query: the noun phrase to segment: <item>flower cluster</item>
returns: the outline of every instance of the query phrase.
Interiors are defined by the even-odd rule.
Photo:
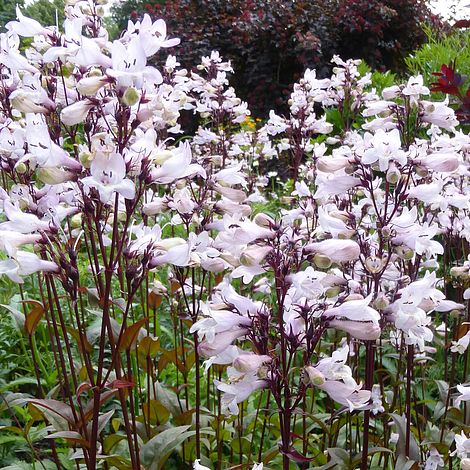
[[[369,420],[392,413],[395,402],[377,370],[383,356],[406,356],[407,364],[395,373],[406,382],[407,458],[410,454],[411,388],[414,361],[427,362],[435,350],[430,346],[442,333],[435,318],[461,317],[468,299],[469,265],[461,255],[450,274],[463,295],[449,300],[439,267],[447,248],[470,242],[469,136],[458,130],[459,121],[447,102],[429,102],[429,91],[419,76],[378,93],[358,70],[359,61],[335,59],[333,77],[321,80],[309,69],[290,95],[290,116],[271,115],[260,129],[244,127],[249,111],[227,82],[233,68],[215,52],[203,58],[195,73],[182,68],[172,54],[157,68],[150,64],[157,51],[177,45],[179,40],[168,37],[164,20],[131,22],[120,38],[111,42],[101,22],[102,8],[86,0],[67,5],[64,28],[44,27],[20,13],[0,36],[0,163],[2,170],[0,241],[0,273],[19,284],[35,273],[40,281],[40,300],[46,315],[60,375],[59,414],[66,429],[59,427],[50,402],[40,393],[34,402],[44,412],[56,435],[81,448],[69,455],[92,469],[112,455],[96,444],[111,416],[100,408],[113,395],[118,401],[127,448],[124,454],[130,468],[153,467],[152,451],[163,430],[150,408],[165,402],[158,375],[171,358],[187,383],[191,369],[195,380],[195,405],[177,406],[195,428],[194,468],[200,468],[202,421],[211,414],[201,406],[202,380],[207,380],[207,403],[214,396],[218,434],[223,420],[239,414],[252,394],[266,393],[280,418],[279,450],[286,469],[290,461],[309,462],[307,445],[300,453],[292,428],[298,415],[307,416],[306,406],[322,396],[337,413],[364,413],[364,463],[367,467]],[[267,166],[288,160],[293,171],[293,185],[273,191],[274,178],[262,173]],[[158,356],[164,321],[174,327],[173,352]],[[453,352],[464,353],[469,343],[468,334],[449,336],[447,323],[443,333]],[[328,110],[337,109],[343,126],[340,132],[328,120]],[[468,453],[457,436],[457,456],[466,464]],[[443,459],[431,445],[428,469]],[[455,406],[469,398],[465,386],[460,386]],[[30,46],[22,53],[20,37],[30,38]],[[168,316],[156,314],[162,304]],[[181,435],[193,438],[186,426]],[[190,366],[181,365],[180,353]],[[185,129],[189,118],[193,132]]]

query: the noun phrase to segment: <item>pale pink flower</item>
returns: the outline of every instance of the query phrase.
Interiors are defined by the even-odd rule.
[[[342,263],[354,261],[359,258],[360,252],[360,247],[354,240],[332,239],[328,239],[323,241],[311,243],[304,247],[305,252],[319,254],[326,256],[334,263]]]
[[[117,153],[112,153],[110,156],[103,153],[98,153],[93,160],[90,167],[91,176],[83,178],[83,183],[86,188],[94,188],[98,191],[102,202],[108,203],[114,193],[118,193],[126,199],[133,199],[135,196],[135,185],[131,180],[126,178],[126,165],[123,156]]]

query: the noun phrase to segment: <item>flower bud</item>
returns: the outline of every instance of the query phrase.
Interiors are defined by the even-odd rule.
[[[71,225],[72,229],[76,229],[81,227],[82,225],[82,215],[83,214],[79,213],[74,215],[71,217]]]
[[[60,184],[74,179],[75,175],[74,173],[57,167],[52,167],[48,168],[39,168],[36,173],[38,179],[43,183],[52,185],[56,184]]]
[[[390,227],[386,226],[381,228],[380,232],[383,239],[388,240],[390,237],[392,232]]]
[[[455,309],[451,311],[450,310],[449,314],[451,317],[452,318],[456,319],[460,318],[461,314],[462,313],[458,310]]]
[[[304,248],[307,253],[311,252],[329,257],[333,263],[342,263],[357,260],[360,254],[360,247],[354,240],[330,239],[319,242],[307,244]]]
[[[214,166],[218,167],[222,166],[223,159],[221,155],[213,155],[210,157],[210,161]]]
[[[15,166],[16,173],[17,172],[19,174],[23,174],[27,172],[27,167],[25,163],[21,162]]]
[[[247,266],[252,266],[261,264],[267,255],[272,249],[272,248],[268,246],[264,246],[252,245],[244,250],[240,257],[240,261],[242,265]]]
[[[80,123],[85,119],[93,105],[89,100],[84,100],[76,102],[62,109],[60,116],[63,123],[68,126],[72,126]]]
[[[201,267],[205,270],[214,273],[219,273],[223,272],[225,268],[225,264],[221,258],[210,258],[206,260],[201,260]]]
[[[421,177],[426,177],[428,174],[428,170],[424,166],[418,165],[415,168],[417,175]]]
[[[47,109],[43,106],[37,104],[31,99],[27,93],[20,89],[18,89],[11,93],[9,98],[12,107],[21,112],[26,113],[46,113]]]
[[[387,297],[383,295],[379,295],[376,299],[374,303],[374,307],[378,310],[382,310],[386,309],[389,305],[390,303]]]
[[[357,293],[351,293],[344,299],[344,303],[345,302],[356,300],[363,300],[364,298],[361,294]]]
[[[332,286],[325,291],[325,294],[327,298],[332,298],[338,296],[341,291],[341,287],[339,286]]]
[[[140,93],[134,87],[130,87],[125,90],[125,91],[122,97],[122,101],[125,105],[129,106],[133,106],[139,102],[140,98]]]
[[[78,92],[83,95],[92,95],[96,94],[99,90],[106,83],[106,79],[102,76],[91,76],[80,79],[76,86]]]
[[[92,153],[91,153],[87,150],[86,150],[79,153],[79,160],[83,167],[86,168],[90,168],[91,162],[92,162],[94,157]]]
[[[168,203],[166,199],[164,198],[155,198],[154,200],[150,202],[143,205],[143,207],[142,211],[144,214],[149,216],[159,214],[165,211],[168,207]]]
[[[450,153],[434,153],[436,154],[427,155],[426,158],[419,162],[419,163],[427,168],[440,172],[452,172],[458,169],[460,164],[458,156]]]
[[[235,202],[239,202],[240,203],[245,201],[247,197],[244,191],[241,190],[228,187],[224,187],[224,186],[220,184],[216,184],[215,186],[214,184],[214,190],[223,196]]]
[[[102,77],[103,75],[103,74],[100,68],[92,68],[87,74],[88,77]]]
[[[379,272],[383,269],[383,260],[375,256],[370,256],[366,259],[365,263],[366,269],[370,272],[374,274],[378,273]]]
[[[344,331],[352,336],[357,339],[369,341],[373,341],[377,340],[380,336],[381,332],[381,328],[377,323],[371,322],[361,322],[350,320],[333,319],[329,323],[329,327],[335,328]]]
[[[161,165],[172,156],[172,152],[170,150],[166,149],[167,150],[161,150],[157,153],[153,155],[152,154],[152,159],[156,164]]]
[[[271,228],[275,223],[274,219],[273,219],[269,216],[263,213],[259,213],[254,217],[253,221],[258,225],[265,228]]]
[[[400,172],[394,163],[391,163],[388,169],[386,175],[386,181],[392,184],[396,184],[399,180],[401,176]]]
[[[398,246],[394,249],[399,258],[405,260],[409,260],[413,258],[414,254],[413,250],[405,246]]]
[[[317,254],[313,257],[313,261],[316,266],[321,269],[325,269],[329,268],[332,264],[332,260],[327,256],[319,254]]]
[[[186,244],[186,241],[184,239],[177,237],[173,237],[175,238],[169,238],[161,240],[156,244],[155,243],[155,248],[166,250],[168,250],[174,247],[181,245]]]
[[[320,386],[324,384],[326,380],[324,375],[314,367],[312,366],[308,366],[304,367],[304,379],[303,379],[305,384],[308,385],[310,384],[316,386]]]
[[[463,458],[460,463],[461,469],[462,470],[470,470],[470,458]]]
[[[468,268],[461,266],[455,266],[450,269],[450,274],[452,277],[463,278],[467,278],[469,274],[469,272]]]
[[[181,190],[185,188],[186,186],[186,181],[183,179],[176,181],[175,185],[178,190]]]
[[[320,171],[328,173],[332,173],[337,171],[341,169],[344,169],[350,166],[349,157],[339,156],[332,157],[330,156],[325,156],[318,159],[317,163],[317,167]]]
[[[400,93],[400,87],[396,85],[388,87],[387,87],[383,89],[382,94],[383,99],[388,100],[390,100],[396,98]]]
[[[272,361],[270,357],[266,355],[248,354],[242,354],[235,358],[232,365],[239,372],[243,373],[247,373],[257,371],[264,363]]]
[[[87,16],[92,16],[93,14],[92,10],[91,9],[88,5],[81,5],[81,9],[80,7],[82,13]]]

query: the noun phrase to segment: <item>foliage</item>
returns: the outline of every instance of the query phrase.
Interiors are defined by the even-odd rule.
[[[457,117],[462,124],[470,124],[470,86],[467,86],[467,76],[464,76],[457,72],[455,62],[448,65],[444,64],[441,67],[441,71],[432,74],[437,77],[437,81],[433,85],[431,91],[443,93],[451,96],[458,102],[458,107],[455,112]]]
[[[431,13],[423,0],[388,0],[384,1],[374,0],[346,0],[340,2],[336,15],[336,21],[335,26],[339,29],[338,36],[339,40],[338,49],[343,57],[359,57],[375,68],[401,70],[403,59],[419,45],[426,41],[423,25],[434,30],[437,35],[442,27],[439,19]]]
[[[16,18],[16,6],[22,6],[24,2],[21,0],[18,1],[14,0],[0,0],[0,30],[7,22]]]
[[[434,78],[432,74],[440,69],[441,65],[450,63],[455,61],[457,67],[460,73],[468,76],[470,73],[470,30],[453,30],[447,34],[442,36],[437,36],[431,29],[427,29],[427,42],[421,47],[416,50],[404,60],[411,74],[421,74],[424,78],[425,83],[429,85],[433,82]]]
[[[26,6],[24,14],[41,22],[44,24],[53,25],[62,25],[65,18],[64,13],[65,4],[64,0],[35,0],[34,2]]]

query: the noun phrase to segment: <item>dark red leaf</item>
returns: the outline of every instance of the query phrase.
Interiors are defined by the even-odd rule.
[[[130,388],[134,387],[135,384],[132,382],[124,380],[118,379],[117,379],[112,382],[109,383],[108,386],[111,389],[115,389]]]
[[[470,27],[470,20],[457,20],[453,25],[454,28],[466,28]]]
[[[308,462],[314,459],[308,458],[303,455],[300,453],[295,449],[291,447],[287,452],[283,452],[280,448],[281,453],[285,455],[290,459],[296,462],[302,463],[304,462]]]

